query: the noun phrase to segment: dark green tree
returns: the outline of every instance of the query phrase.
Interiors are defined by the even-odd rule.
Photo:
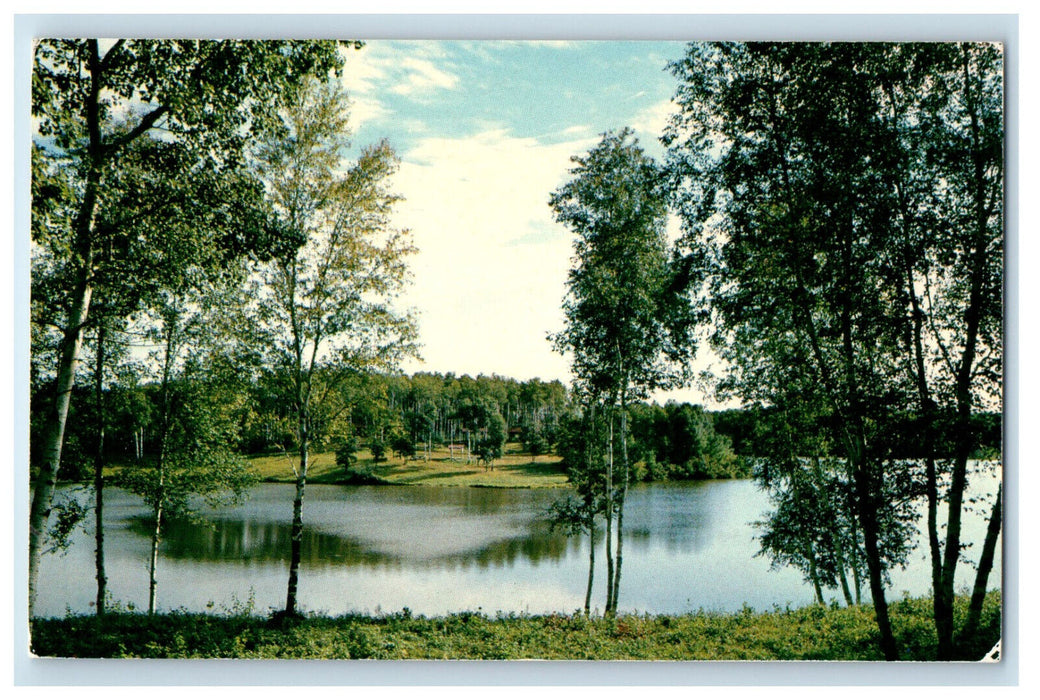
[[[695,44],[673,69],[680,81],[677,99],[680,109],[665,137],[684,232],[691,285],[717,310],[715,344],[734,369],[720,387],[754,406],[792,414],[828,438],[829,452],[847,463],[873,603],[886,659],[898,658],[885,598],[886,571],[901,560],[894,544],[907,525],[895,500],[899,484],[911,482],[910,466],[898,460],[895,441],[910,406],[921,415],[920,442],[934,455],[935,402],[943,394],[967,416],[982,397],[1000,389],[984,377],[999,365],[999,276],[1000,240],[1000,115],[999,48],[979,45],[811,44]],[[939,498],[935,460],[929,458],[926,479],[941,658],[949,658],[945,584],[960,551],[959,524],[965,481],[955,459],[946,496],[950,511],[945,554],[940,557],[934,516]],[[783,444],[772,444],[770,466],[791,471],[797,466]],[[975,366],[977,348],[984,347],[985,369]],[[966,453],[972,439],[967,429],[962,437]]]
[[[690,349],[685,331],[687,324],[674,323],[673,311],[685,307],[673,303],[672,277],[665,234],[667,192],[659,166],[641,150],[628,128],[617,133],[607,133],[587,155],[572,157],[571,179],[552,194],[549,202],[557,222],[566,225],[576,235],[574,265],[568,274],[567,295],[562,303],[567,327],[551,338],[559,351],[571,353],[572,374],[589,395],[604,403],[608,424],[605,512],[609,571],[613,562],[610,548],[616,544],[616,568],[609,572],[606,613],[616,612],[622,555],[624,503],[630,476],[627,411],[630,401],[642,398],[651,390],[680,382],[684,364],[674,362]],[[614,478],[615,444],[619,453],[620,473]],[[615,513],[617,518],[617,538],[611,536]]]
[[[368,445],[374,461],[377,462],[384,460],[385,448],[385,443],[378,437],[372,439]]]
[[[389,442],[390,449],[400,458],[407,460],[415,457],[416,453],[415,444],[409,435],[403,432],[391,435]]]
[[[475,452],[480,462],[487,468],[493,468],[494,461],[502,456],[503,450],[507,435],[505,421],[497,411],[490,411],[487,415],[482,437],[477,441]]]

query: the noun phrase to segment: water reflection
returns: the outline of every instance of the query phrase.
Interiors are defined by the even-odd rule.
[[[558,562],[580,547],[580,543],[560,534],[551,532],[544,522],[532,520],[526,533],[442,555],[429,557],[416,557],[385,550],[362,538],[337,535],[304,527],[300,562],[307,568],[334,568],[340,566],[398,569],[404,567],[448,569],[456,568],[513,566],[519,559],[534,564]],[[161,547],[162,555],[171,559],[218,563],[289,563],[291,525],[283,523],[222,518],[206,522],[182,520],[170,522]],[[132,529],[142,536],[148,536],[151,527],[146,518],[134,518]],[[415,531],[409,537],[423,538],[422,531]]]
[[[584,600],[589,551],[588,536],[566,536],[550,530],[545,516],[550,503],[567,495],[566,489],[510,490],[465,488],[311,486],[307,491],[300,591],[306,608],[335,614],[357,610],[398,610],[405,606],[425,615],[472,609],[539,612],[574,611]],[[620,600],[624,610],[669,613],[697,610],[739,610],[745,603],[757,609],[810,603],[814,594],[799,572],[789,568],[771,571],[768,560],[757,556],[756,522],[769,507],[767,496],[749,480],[692,484],[637,485],[629,490],[626,506],[624,564]],[[172,522],[160,549],[159,584],[161,609],[207,610],[255,594],[257,610],[277,609],[284,601],[290,542],[293,486],[264,483],[240,508],[203,512],[205,522]],[[106,490],[106,554],[110,590],[118,601],[146,604],[149,535],[148,510],[137,497],[113,488]],[[94,593],[93,531],[76,530],[68,553],[43,556],[37,609],[45,616],[89,610]],[[892,591],[924,595],[930,589],[926,545],[913,555],[907,570],[893,572]],[[596,567],[593,604],[603,606],[606,576],[602,529],[595,539]],[[965,519],[965,539],[979,544],[983,540],[987,507],[983,504]],[[957,587],[971,585],[972,566],[958,567]],[[62,493],[89,502],[90,492],[65,488]],[[972,497],[984,498],[992,490],[981,479]],[[964,555],[976,559],[978,544]]]

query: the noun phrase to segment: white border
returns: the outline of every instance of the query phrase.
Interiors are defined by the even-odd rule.
[[[15,685],[613,685],[750,685],[809,686],[834,685],[1015,685],[1019,679],[1019,551],[1019,263],[1019,28],[1017,15],[882,15],[586,14],[400,15],[55,15],[14,16],[14,151],[12,155],[14,229],[8,281],[13,284],[12,355],[8,368],[14,411],[10,426],[13,502],[13,542],[13,655]],[[983,40],[1004,42],[1007,60],[1007,295],[1006,468],[1005,595],[1005,658],[1001,664],[887,664],[882,668],[876,663],[604,662],[376,662],[282,662],[65,660],[28,658],[25,609],[28,475],[21,465],[27,464],[28,349],[28,83],[32,36],[79,36],[364,38],[487,38],[815,40]],[[533,9],[568,10],[572,3],[527,4]],[[204,9],[211,4],[188,1],[177,7],[186,11]],[[48,3],[74,12],[83,6],[78,3]],[[350,8],[341,3],[319,3],[326,11]],[[948,2],[939,6],[946,10],[963,9],[966,3]],[[877,9],[898,9],[906,4],[878,2]],[[617,3],[605,3],[596,10],[617,13]],[[677,12],[690,6],[679,2],[663,4]],[[402,3],[390,2],[379,7],[389,14]],[[827,3],[800,3],[824,10]],[[454,3],[456,10],[472,3]]]

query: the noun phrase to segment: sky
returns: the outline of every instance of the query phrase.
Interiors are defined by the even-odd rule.
[[[413,282],[402,301],[418,312],[422,360],[407,361],[405,371],[433,371],[570,381],[569,358],[554,352],[546,336],[563,328],[561,305],[572,254],[571,231],[553,221],[548,201],[551,192],[567,181],[571,157],[588,151],[605,131],[633,127],[641,145],[656,158],[664,154],[658,140],[672,108],[671,98],[677,85],[666,66],[683,55],[684,44],[675,42],[587,41],[370,41],[361,51],[349,50],[343,81],[351,101],[354,150],[386,137],[402,159],[394,189],[404,197],[395,215],[394,225],[411,230],[418,253],[412,258]],[[684,390],[658,396],[706,403],[699,391]]]

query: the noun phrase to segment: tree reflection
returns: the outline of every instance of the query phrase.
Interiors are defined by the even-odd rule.
[[[543,523],[534,521],[524,533],[452,552],[428,556],[392,552],[359,538],[340,535],[304,528],[302,544],[302,563],[311,568],[326,568],[342,566],[369,568],[411,568],[449,570],[477,568],[509,567],[522,560],[534,564],[559,562],[581,546],[581,542],[549,531]],[[172,559],[217,563],[281,563],[285,560],[291,529],[287,523],[222,518],[204,522],[183,520],[170,523],[164,538],[162,554]],[[132,531],[142,535],[148,532],[149,525],[145,517],[132,520]]]

